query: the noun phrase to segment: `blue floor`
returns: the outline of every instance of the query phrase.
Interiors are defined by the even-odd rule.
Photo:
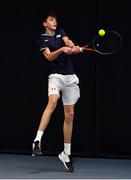
[[[74,173],[70,173],[65,170],[63,165],[56,156],[49,156],[33,157],[29,155],[25,155],[5,154],[0,154],[0,179],[131,179],[131,160],[123,159],[109,159],[87,158],[83,158],[75,157],[74,160]]]

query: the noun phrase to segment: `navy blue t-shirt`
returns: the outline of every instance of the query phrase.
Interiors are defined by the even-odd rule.
[[[47,48],[49,48],[51,52],[56,50],[64,46],[65,46],[65,44],[63,40],[62,41],[62,37],[66,36],[66,33],[62,30],[64,29],[59,29],[57,30],[56,30],[55,34],[51,35],[45,34],[41,34],[40,38],[38,40],[38,47],[40,51],[41,52]],[[56,73],[66,75],[75,74],[72,62],[70,56],[65,54],[66,53],[61,53],[59,56],[52,61],[48,61],[49,69],[49,75],[52,74]]]

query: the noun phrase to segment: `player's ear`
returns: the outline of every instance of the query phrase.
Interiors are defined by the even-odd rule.
[[[47,25],[47,23],[45,22],[43,22],[43,26],[46,27]]]

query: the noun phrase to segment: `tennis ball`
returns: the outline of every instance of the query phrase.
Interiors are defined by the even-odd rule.
[[[100,36],[104,36],[105,34],[105,30],[104,29],[100,29],[98,32],[98,33]]]

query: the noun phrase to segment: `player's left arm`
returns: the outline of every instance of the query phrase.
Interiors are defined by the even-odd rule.
[[[68,36],[64,36],[63,39],[64,42],[66,46],[72,48],[72,51],[75,53],[80,53],[81,52],[79,46],[76,46],[72,40],[71,39],[70,40]]]
[[[75,47],[75,45],[72,40],[70,40],[68,36],[64,36],[63,39],[64,42],[66,46],[72,48],[74,45]]]

